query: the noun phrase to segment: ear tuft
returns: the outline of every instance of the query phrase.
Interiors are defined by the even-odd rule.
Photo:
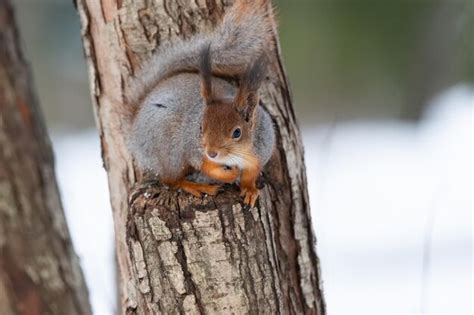
[[[266,54],[262,54],[261,56],[250,65],[244,76],[242,81],[249,91],[257,91],[260,87],[262,83],[265,79],[267,74],[268,58]]]
[[[241,80],[239,90],[235,99],[235,104],[238,110],[244,114],[244,117],[247,121],[251,115],[254,111],[259,101],[258,96],[258,91],[262,83],[265,79],[267,74],[268,58],[266,54],[263,54],[257,59],[248,67]]]
[[[201,95],[204,100],[206,104],[210,104],[213,102],[212,79],[212,74],[211,51],[211,44],[209,43],[203,48],[200,54],[200,63],[201,85]]]

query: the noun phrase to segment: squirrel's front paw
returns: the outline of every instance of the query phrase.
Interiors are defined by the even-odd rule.
[[[240,175],[240,170],[238,167],[234,166],[230,166],[224,165],[222,168],[222,174],[219,180],[225,183],[229,183],[228,184],[232,183],[236,181]]]
[[[256,206],[255,205],[255,203],[259,196],[259,192],[261,192],[256,188],[246,188],[242,187],[241,190],[241,196],[244,197],[244,203],[252,207]]]

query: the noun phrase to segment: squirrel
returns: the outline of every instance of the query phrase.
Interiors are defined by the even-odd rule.
[[[151,173],[166,185],[181,189],[196,196],[203,194],[216,195],[220,186],[209,183],[201,183],[190,180],[188,175],[197,171],[210,179],[223,183],[234,183],[240,179],[240,188],[244,203],[253,207],[260,194],[255,181],[273,153],[275,138],[272,120],[260,104],[258,92],[267,75],[268,55],[274,45],[273,33],[274,23],[273,14],[269,0],[236,0],[214,31],[208,34],[199,33],[186,40],[181,39],[164,45],[155,52],[131,82],[131,95],[128,101],[131,126],[131,131],[127,136],[127,146],[142,171]]]

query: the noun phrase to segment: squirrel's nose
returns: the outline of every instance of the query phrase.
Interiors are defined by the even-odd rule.
[[[218,154],[217,152],[213,151],[208,151],[207,154],[210,158],[216,158]]]

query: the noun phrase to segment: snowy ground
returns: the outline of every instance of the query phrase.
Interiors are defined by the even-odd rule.
[[[325,293],[329,313],[472,313],[472,234],[473,126],[474,90],[459,86],[446,92],[434,102],[420,125],[410,125],[395,121],[343,123],[315,128],[303,128],[310,196],[314,225],[318,239],[318,253],[321,259]],[[95,314],[112,314],[115,302],[114,274],[113,229],[105,175],[100,158],[99,141],[94,130],[76,134],[52,133],[57,162],[57,173],[68,220],[75,245],[84,269]],[[106,222],[105,228],[99,230],[95,222]],[[94,207],[89,206],[91,197],[95,200]]]

